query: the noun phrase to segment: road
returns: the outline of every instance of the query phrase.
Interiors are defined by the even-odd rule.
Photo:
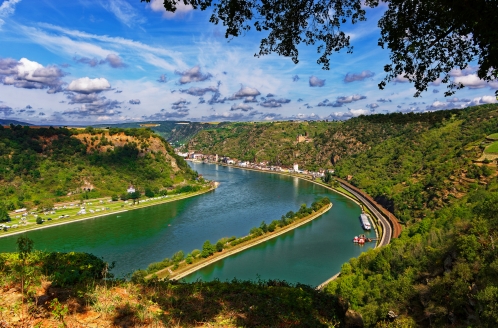
[[[346,185],[340,182],[340,186],[358,198],[360,202],[364,204],[378,220],[382,227],[382,231],[383,231],[381,240],[378,246],[384,246],[389,244],[392,236],[392,229],[387,219],[365,198],[361,194],[350,188]]]

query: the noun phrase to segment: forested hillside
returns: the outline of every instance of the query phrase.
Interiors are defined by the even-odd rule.
[[[341,277],[327,287],[327,291],[347,301],[351,309],[360,313],[366,326],[427,326],[442,327],[493,326],[498,324],[498,258],[495,243],[498,239],[498,191],[495,135],[498,131],[498,105],[486,105],[464,109],[420,114],[397,114],[360,117],[341,123],[332,123],[314,137],[313,144],[308,143],[308,152],[303,152],[291,159],[304,165],[303,158],[317,158],[319,165],[334,168],[337,175],[343,177],[352,176],[352,183],[372,195],[397,215],[406,225],[401,237],[385,248],[372,250],[343,266]],[[203,131],[189,144],[200,151],[222,150],[219,136],[225,135],[224,144],[229,146],[233,142],[227,134],[236,132],[225,130]],[[252,131],[254,151],[260,154],[267,154],[275,150],[263,148],[272,144],[257,137],[256,128],[242,125],[240,134]],[[288,135],[297,135],[297,123],[279,123],[286,124]],[[261,124],[259,135],[263,136],[266,129],[274,129],[277,123]],[[242,156],[231,149],[225,149],[227,155]],[[301,145],[288,143],[294,150]],[[242,140],[241,135],[235,135],[235,140]],[[401,317],[391,322],[396,315]]]
[[[395,113],[387,115],[380,115],[363,116],[343,122],[327,122],[321,121],[299,122],[266,122],[244,123],[226,123],[222,128],[216,127],[199,132],[188,144],[187,149],[207,154],[217,154],[250,161],[268,161],[272,164],[290,166],[294,163],[298,163],[301,167],[314,170],[318,168],[329,168],[336,164],[343,158],[366,151],[385,140],[404,134],[414,134],[426,131],[452,115],[448,110],[422,114],[407,114]],[[305,137],[298,140],[298,136]]]
[[[48,201],[52,204],[60,201],[85,199],[124,194],[129,185],[133,185],[141,191],[149,189],[157,193],[168,188],[187,183],[195,178],[196,173],[191,170],[183,159],[174,154],[172,147],[163,139],[146,129],[99,129],[31,128],[27,126],[12,125],[8,128],[0,127],[0,197],[7,210],[28,206],[33,207]]]

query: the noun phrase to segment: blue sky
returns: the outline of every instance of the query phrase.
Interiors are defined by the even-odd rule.
[[[87,124],[161,120],[224,121],[255,121],[297,119],[345,119],[362,114],[393,112],[415,112],[464,107],[471,105],[496,102],[494,95],[498,82],[485,83],[475,76],[475,66],[452,72],[452,79],[469,85],[450,98],[443,97],[447,87],[435,81],[421,97],[413,98],[416,89],[401,76],[381,91],[377,86],[384,77],[383,66],[389,62],[389,53],[377,45],[379,34],[377,23],[383,12],[383,7],[367,10],[367,22],[345,26],[344,30],[350,35],[354,51],[352,55],[344,51],[331,55],[330,71],[323,70],[316,62],[318,56],[315,47],[299,47],[300,61],[296,66],[289,58],[273,55],[255,58],[263,34],[252,32],[235,39],[225,40],[223,27],[209,23],[210,12],[194,11],[182,5],[175,14],[165,13],[161,0],[148,4],[135,0],[76,0],[72,1],[28,0],[0,0],[0,117],[41,124]]]

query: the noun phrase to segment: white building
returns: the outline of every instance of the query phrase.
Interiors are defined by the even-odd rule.
[[[294,172],[299,172],[298,164],[296,162],[295,164],[294,162],[293,167]]]
[[[136,191],[134,187],[130,185],[127,190],[128,193],[134,193]]]

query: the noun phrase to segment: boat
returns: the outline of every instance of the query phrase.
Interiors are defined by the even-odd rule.
[[[363,212],[360,216],[360,221],[364,230],[371,230],[371,225],[368,219],[368,215],[364,213]]]

